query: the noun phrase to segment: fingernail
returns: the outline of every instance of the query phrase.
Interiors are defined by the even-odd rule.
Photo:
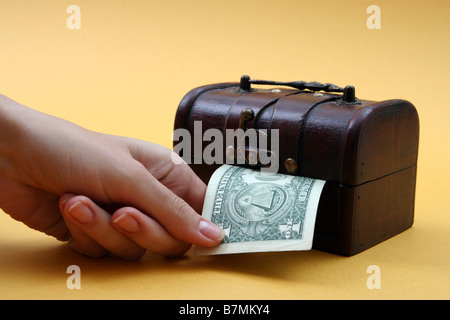
[[[214,241],[218,242],[223,240],[224,236],[224,232],[222,229],[211,222],[203,219],[200,219],[200,221],[198,227],[200,232],[206,237]]]
[[[77,201],[77,202],[70,206],[70,207],[67,211],[67,213],[80,223],[85,224],[90,223],[93,219],[94,215],[90,208],[79,201]]]
[[[131,233],[138,231],[140,226],[138,221],[133,217],[126,213],[124,213],[120,215],[120,216],[113,220],[114,225],[115,224],[125,231]]]

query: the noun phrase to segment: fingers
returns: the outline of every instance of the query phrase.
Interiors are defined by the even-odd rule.
[[[169,234],[166,230],[153,219],[134,208],[130,207],[125,207],[116,211],[112,217],[112,225],[118,230],[126,235],[140,246],[150,251],[168,256],[179,256],[185,253],[189,249],[191,245],[175,238]]]
[[[115,198],[120,198],[123,202],[141,210],[162,225],[172,236],[186,242],[205,247],[211,247],[217,245],[223,240],[224,234],[223,230],[206,219],[202,218],[199,214],[203,205],[204,196],[206,191],[206,186],[184,162],[177,164],[172,160],[173,151],[153,145],[154,151],[149,150],[148,143],[133,151],[134,157],[143,165],[134,167],[132,171],[128,170],[128,176],[122,180],[121,186],[115,189]]]
[[[103,256],[106,252],[110,252],[125,259],[135,259],[141,256],[146,250],[140,247],[124,235],[119,232],[112,227],[110,221],[110,215],[88,198],[83,196],[74,196],[65,203],[62,213],[68,227],[71,231],[73,239],[69,242],[71,247],[81,253],[93,257]]]
[[[199,215],[203,204],[206,186],[184,162],[177,164],[172,161],[172,151],[157,145],[125,139],[131,146],[129,150],[133,158],[133,162],[127,162],[127,166],[115,167],[113,174],[105,174],[109,179],[103,188],[110,203],[123,203],[129,206],[118,210],[112,217],[105,211],[87,198],[77,199],[84,205],[79,207],[75,206],[69,210],[76,202],[72,199],[67,201],[64,211],[73,229],[78,228],[77,237],[73,236],[74,240],[72,246],[91,249],[96,247],[93,241],[108,251],[120,256],[131,254],[128,246],[137,252],[131,255],[135,256],[140,252],[133,245],[156,252],[168,255],[178,254],[186,251],[190,244],[206,247],[211,247],[217,245],[223,240],[224,234],[223,230]],[[89,223],[83,223],[73,215],[80,214],[82,221],[83,215],[82,209],[85,205],[95,218],[89,214],[85,215],[90,218]],[[127,245],[123,237],[130,241]]]
[[[156,180],[152,175],[143,173],[135,176],[133,192],[129,192],[127,196],[128,202],[137,207],[154,219],[160,224],[173,236],[183,241],[200,246],[207,247],[217,246],[223,240],[224,234],[222,229],[199,215],[189,204],[170,190]]]
[[[72,248],[81,253],[93,257],[100,257],[110,252],[124,259],[138,259],[147,250],[168,256],[180,255],[184,253],[189,249],[190,245],[174,238],[157,223],[151,218],[134,208],[126,207],[120,209],[112,216],[88,198],[83,196],[76,196],[68,194],[61,197],[60,203],[61,211],[72,234],[72,238],[69,244]]]

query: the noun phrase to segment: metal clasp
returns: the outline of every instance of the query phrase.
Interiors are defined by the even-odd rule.
[[[266,159],[275,155],[271,150],[265,149],[260,149],[260,138],[264,137],[267,143],[267,133],[261,130],[256,129],[252,129],[256,139],[258,145],[247,145],[245,141],[245,137],[249,137],[247,125],[247,122],[252,120],[255,118],[255,114],[253,110],[249,108],[244,108],[240,114],[239,127],[237,131],[237,149],[235,150],[233,146],[228,146],[226,150],[226,157],[231,160],[237,161],[237,164],[239,164],[239,160],[244,160],[246,164],[255,167],[265,167],[269,164],[262,164],[260,160],[260,156],[261,152],[264,152],[266,156]]]

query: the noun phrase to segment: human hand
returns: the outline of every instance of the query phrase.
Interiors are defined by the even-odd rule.
[[[175,163],[172,159],[177,156],[171,150],[149,142],[128,138],[103,134],[84,129],[72,123],[27,108],[5,97],[0,96],[0,161],[0,208],[17,220],[24,222],[28,226],[53,236],[60,240],[68,240],[71,247],[83,254],[95,257],[111,252],[125,259],[134,259],[139,257],[147,250],[166,255],[180,255],[187,251],[191,244],[208,247],[221,243],[224,231],[196,213],[201,211],[206,186],[181,159]]]

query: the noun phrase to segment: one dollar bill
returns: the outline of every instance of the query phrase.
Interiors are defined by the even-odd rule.
[[[320,197],[325,181],[304,177],[279,174],[270,174],[250,169],[234,166],[224,165],[215,171],[208,185],[202,215],[223,229],[225,233],[225,237],[222,243],[215,247],[211,248],[196,247],[195,254],[200,255],[225,254],[251,252],[303,250],[311,250],[316,216]]]

